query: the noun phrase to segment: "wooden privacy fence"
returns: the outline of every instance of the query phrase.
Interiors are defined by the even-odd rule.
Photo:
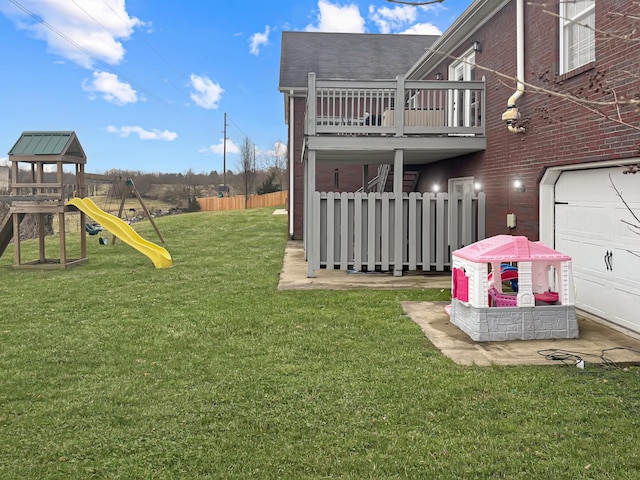
[[[222,197],[222,198],[215,197],[197,198],[201,211],[215,211],[238,210],[248,208],[256,208],[282,206],[286,203],[288,196],[288,191],[282,191],[261,195],[250,195],[247,205],[245,196]]]
[[[395,247],[394,233],[398,224],[395,208],[396,197],[394,193],[324,193],[316,192],[313,198],[314,206],[320,217],[319,237],[313,244],[320,247],[314,252],[308,251],[308,259],[311,269],[321,268],[346,270],[387,271],[394,268],[396,261],[394,257]],[[461,195],[444,193],[438,194],[413,192],[402,196],[402,270],[443,271],[451,265],[451,252],[485,237],[485,193]]]

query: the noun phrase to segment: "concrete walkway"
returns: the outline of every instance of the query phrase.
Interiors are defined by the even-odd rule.
[[[569,353],[577,355],[585,361],[587,370],[590,364],[612,362],[618,365],[640,365],[640,335],[583,317],[578,318],[580,339],[494,342],[474,342],[463,332],[449,322],[449,318],[443,309],[447,302],[402,302],[402,307],[407,317],[419,325],[432,344],[453,361],[462,365],[548,365],[559,364]],[[350,273],[334,270],[317,270],[315,278],[307,278],[307,264],[305,260],[302,242],[288,241],[278,288],[282,290],[309,289],[341,290],[348,289],[392,289],[451,288],[451,276],[414,273],[396,278],[390,273]],[[569,357],[566,363],[575,363],[574,357]]]
[[[392,273],[348,273],[344,271],[320,269],[316,271],[316,278],[307,278],[308,268],[305,258],[303,245],[301,241],[288,241],[286,248],[283,267],[278,288],[282,290],[299,289],[320,289],[333,290],[356,289],[374,289],[383,290],[390,289],[443,288],[449,289],[451,285],[451,277],[447,275],[436,275],[412,273],[399,277],[394,277]]]

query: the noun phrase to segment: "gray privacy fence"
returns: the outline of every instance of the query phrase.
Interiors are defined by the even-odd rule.
[[[459,195],[444,193],[437,194],[413,192],[402,195],[402,223],[396,217],[396,195],[390,192],[352,193],[315,192],[312,198],[313,210],[319,213],[320,224],[314,233],[320,236],[311,243],[315,247],[306,253],[310,269],[327,269],[379,271],[400,270],[396,265],[395,230],[402,228],[402,270],[445,271],[451,264],[451,252],[485,237],[485,193]]]

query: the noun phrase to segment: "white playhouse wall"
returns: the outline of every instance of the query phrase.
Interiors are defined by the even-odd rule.
[[[477,263],[458,257],[453,254],[452,259],[452,267],[462,269],[465,273],[469,280],[468,290],[469,298],[467,303],[471,306],[478,308],[482,308],[488,306],[488,264],[484,263]]]

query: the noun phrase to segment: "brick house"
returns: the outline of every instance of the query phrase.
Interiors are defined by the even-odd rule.
[[[405,145],[395,144],[395,148],[405,150],[405,162],[391,164],[416,171],[415,192],[447,191],[468,194],[480,188],[485,202],[477,220],[486,236],[501,234],[524,235],[572,256],[578,308],[640,332],[640,237],[638,230],[623,222],[637,223],[614,190],[614,184],[634,211],[640,210],[640,178],[636,175],[623,175],[624,165],[640,163],[640,115],[637,105],[611,105],[613,99],[640,99],[640,57],[636,51],[637,41],[622,38],[636,33],[638,6],[622,0],[584,0],[545,7],[541,1],[507,0],[477,0],[401,74],[406,109],[426,96],[424,91],[456,82],[472,82],[447,87],[440,105],[428,104],[427,110],[444,110],[444,128],[424,128],[413,141],[420,142],[413,159]],[[305,152],[320,133],[303,129],[311,111],[300,104],[295,113],[300,123],[289,124],[292,172],[309,162]],[[425,142],[443,140],[444,136],[462,141],[475,139],[477,143],[464,145],[438,144],[442,155],[433,154]],[[323,185],[325,173],[317,169],[315,186]],[[304,211],[293,209],[294,224]],[[395,139],[402,121],[397,115]],[[376,134],[363,131],[364,141]],[[555,93],[575,95],[577,101]],[[405,125],[413,113],[405,113]],[[515,77],[525,83],[516,86]],[[425,110],[424,102],[417,109]]]

